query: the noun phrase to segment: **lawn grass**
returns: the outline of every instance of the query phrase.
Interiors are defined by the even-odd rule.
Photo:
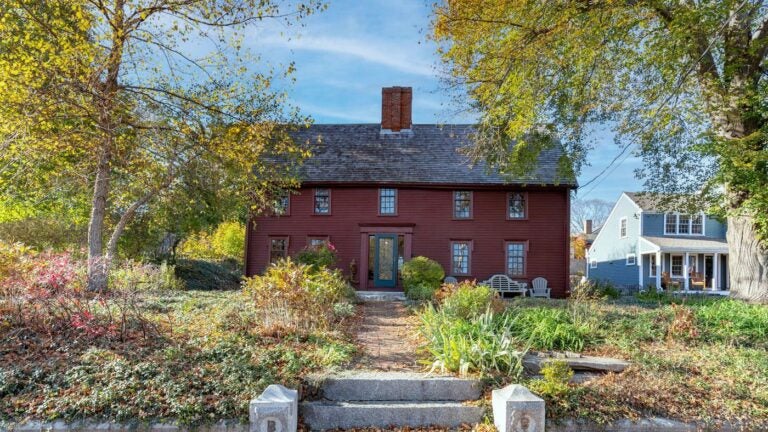
[[[265,334],[260,330],[253,302],[239,290],[233,291],[173,291],[141,293],[138,304],[143,316],[157,329],[156,333],[144,338],[134,337],[127,340],[50,337],[3,329],[0,344],[0,418],[7,421],[100,418],[115,420],[152,420],[171,419],[190,424],[229,419],[247,420],[249,400],[258,395],[268,384],[277,383],[297,387],[302,376],[309,372],[336,367],[352,358],[354,347],[344,329],[304,335],[273,333]]]
[[[514,374],[514,367],[502,373],[473,358],[482,354],[487,357],[487,350],[469,346],[458,352],[467,334],[481,333],[484,347],[498,345],[500,340],[508,342],[507,350],[566,350],[630,360],[633,364],[621,374],[609,374],[584,384],[569,386],[565,392],[542,395],[546,400],[549,418],[579,418],[604,423],[621,418],[634,419],[651,416],[716,425],[728,422],[737,423],[753,430],[765,430],[768,426],[768,307],[722,298],[659,298],[644,300],[629,298],[613,301],[576,301],[519,299],[510,302],[504,311],[495,315],[491,324],[488,316],[473,320],[454,318],[429,310],[421,312],[422,320],[427,319],[421,330],[428,342],[424,352],[426,364],[448,357],[457,365],[470,365],[463,370],[478,373],[496,381],[497,386],[516,381],[536,387],[535,378]]]

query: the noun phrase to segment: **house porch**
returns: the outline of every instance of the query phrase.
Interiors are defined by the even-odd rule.
[[[727,244],[723,241],[706,239],[676,238],[657,238],[641,237],[638,266],[640,275],[640,287],[652,285],[659,289],[669,289],[675,286],[679,291],[692,293],[705,291],[709,293],[723,294],[727,295],[729,288]]]

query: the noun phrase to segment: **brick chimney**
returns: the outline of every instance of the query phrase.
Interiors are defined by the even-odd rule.
[[[593,221],[589,219],[588,219],[584,221],[584,234],[592,234],[593,228]]]
[[[384,87],[382,90],[382,115],[381,126],[382,132],[399,132],[402,130],[406,130],[410,131],[412,122],[412,87]]]

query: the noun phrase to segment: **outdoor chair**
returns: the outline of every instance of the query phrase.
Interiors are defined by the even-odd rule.
[[[692,287],[692,289],[698,289],[705,290],[706,288],[706,280],[704,276],[700,273],[692,273],[690,283]]]
[[[548,282],[545,278],[539,277],[532,280],[532,288],[530,291],[530,296],[536,298],[536,297],[545,298],[550,298],[551,289],[547,287]]]
[[[666,291],[679,290],[680,288],[680,281],[674,280],[671,279],[669,272],[662,272],[662,286]]]
[[[487,280],[482,282],[482,284],[489,286],[500,294],[503,299],[505,293],[518,293],[525,297],[527,290],[526,285],[511,279],[507,276],[503,274],[497,274],[492,276]]]

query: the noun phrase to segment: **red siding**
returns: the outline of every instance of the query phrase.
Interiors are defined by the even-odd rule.
[[[471,279],[483,280],[494,274],[505,272],[505,241],[528,241],[527,268],[526,278],[515,278],[528,281],[541,276],[548,280],[554,297],[565,297],[567,292],[569,243],[568,239],[570,211],[569,189],[564,187],[527,188],[528,196],[528,218],[524,220],[506,220],[506,193],[513,189],[483,190],[474,189],[472,220],[454,220],[452,209],[453,189],[397,188],[397,216],[378,216],[378,188],[366,187],[332,187],[332,215],[313,215],[313,188],[302,189],[299,194],[291,196],[290,216],[276,217],[259,217],[254,219],[255,226],[248,231],[246,273],[250,275],[261,272],[266,268],[268,260],[268,236],[290,236],[289,253],[294,254],[306,245],[310,236],[328,236],[337,249],[340,257],[339,267],[346,272],[353,258],[361,269],[361,225],[413,226],[412,256],[423,255],[436,260],[450,273],[450,240],[471,240],[473,245],[471,257]]]

